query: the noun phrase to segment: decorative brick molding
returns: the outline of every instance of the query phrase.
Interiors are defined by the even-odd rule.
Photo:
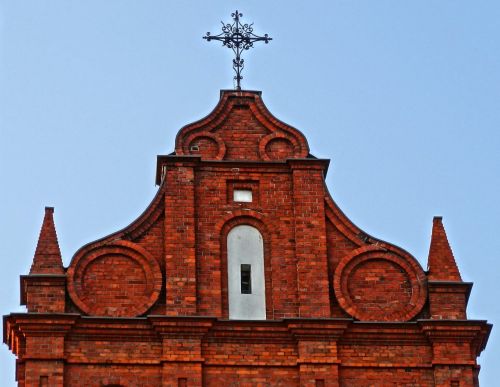
[[[156,181],[160,188],[146,211],[126,228],[87,244],[76,252],[67,270],[63,266],[51,209],[47,207],[30,274],[21,278],[21,302],[28,306],[28,313],[4,316],[4,341],[17,357],[17,379],[20,386],[213,386],[360,387],[394,385],[441,387],[454,385],[478,387],[478,357],[486,344],[492,326],[486,322],[466,320],[466,310],[471,284],[462,281],[440,217],[434,219],[429,258],[429,272],[425,272],[413,256],[400,247],[373,237],[356,226],[335,203],[324,183],[330,160],[314,158],[302,133],[274,118],[264,105],[259,91],[222,91],[219,104],[209,116],[181,129],[176,139],[175,152],[157,157]],[[235,226],[248,225],[259,231],[262,241],[229,251],[231,255],[252,262],[253,270],[239,270],[250,263],[237,261],[229,274],[227,261],[228,235]],[[235,319],[250,314],[229,314],[228,275],[236,303],[253,290],[261,302],[265,294],[265,317],[262,307],[256,320]],[[242,301],[246,312],[255,307]]]
[[[160,267],[155,258],[139,245],[126,241],[116,241],[111,244],[97,248],[91,251],[75,256],[68,270],[68,292],[73,301],[85,314],[98,316],[134,317],[145,313],[157,300],[162,288],[162,279]]]
[[[301,152],[301,145],[297,138],[285,133],[278,133],[274,132],[262,138],[259,144],[259,153],[262,160],[285,160],[291,158],[300,158],[305,156]]]
[[[258,386],[264,384],[275,386],[314,386],[316,380],[324,380],[326,386],[366,386],[369,379],[371,385],[382,385],[389,380],[396,384],[418,384],[426,386],[446,385],[457,380],[465,386],[474,386],[472,379],[477,372],[475,358],[484,349],[491,327],[483,321],[455,321],[421,320],[414,322],[387,323],[381,322],[357,322],[350,319],[293,319],[262,321],[231,321],[207,317],[182,317],[154,316],[116,319],[100,317],[83,317],[72,314],[11,314],[4,319],[7,334],[4,340],[19,358],[20,381],[26,377],[27,385],[39,381],[39,375],[48,376],[50,385],[99,386],[114,383],[155,386],[176,385],[179,379],[186,379],[191,386],[241,385]],[[47,351],[47,342],[54,344]]]
[[[309,148],[306,139],[300,131],[278,120],[268,111],[263,102],[260,93],[244,91],[222,91],[220,102],[208,116],[181,129],[176,138],[176,155],[200,155],[203,160],[284,160],[288,158],[303,158],[308,156]]]
[[[201,133],[195,133],[188,136],[185,140],[188,150],[189,154],[196,156],[201,156],[202,159],[213,160],[221,160],[224,158],[226,151],[226,147],[224,142],[219,135],[207,132],[203,132]]]
[[[340,305],[347,313],[362,321],[408,321],[419,313],[426,301],[427,296],[425,275],[418,263],[375,246],[367,246],[353,251],[340,262],[335,271],[334,278],[334,286],[335,294]]]

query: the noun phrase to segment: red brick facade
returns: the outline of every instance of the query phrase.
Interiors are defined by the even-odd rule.
[[[427,271],[405,250],[370,236],[355,226],[333,202],[324,181],[329,161],[313,157],[303,134],[273,117],[264,106],[259,92],[224,91],[215,110],[205,118],[179,130],[173,154],[158,157],[157,175],[158,193],[146,211],[127,228],[88,244],[76,252],[68,268],[63,267],[53,220],[53,209],[47,208],[31,271],[21,278],[21,301],[29,311],[4,316],[4,340],[17,357],[17,379],[20,386],[357,386],[478,386],[477,358],[485,346],[492,326],[483,321],[467,320],[466,309],[471,284],[462,281],[440,217],[434,219]],[[263,241],[266,320],[243,321],[230,319],[228,304],[228,234],[237,225],[250,225],[259,231]],[[252,191],[252,202],[234,202],[233,190]]]

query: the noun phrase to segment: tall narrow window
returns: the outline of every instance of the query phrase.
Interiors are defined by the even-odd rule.
[[[244,294],[250,294],[252,293],[251,284],[251,265],[249,264],[241,264],[241,293]]]
[[[262,234],[255,228],[248,225],[240,225],[233,228],[229,233],[227,237],[228,298],[230,319],[253,320],[257,320],[266,319],[265,287],[264,268],[264,252]]]

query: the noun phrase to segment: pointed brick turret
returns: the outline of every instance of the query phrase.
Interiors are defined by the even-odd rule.
[[[45,207],[45,214],[35,253],[32,265],[30,270],[30,274],[64,274],[63,265],[53,218],[54,207]]]
[[[428,280],[449,281],[462,281],[453,253],[449,244],[445,230],[442,221],[442,217],[434,217],[431,241],[428,262]]]

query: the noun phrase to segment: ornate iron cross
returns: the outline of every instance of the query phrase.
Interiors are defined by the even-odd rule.
[[[242,52],[251,48],[254,42],[263,41],[267,44],[272,39],[266,34],[263,36],[258,36],[253,33],[253,23],[249,24],[244,24],[240,23],[240,19],[243,15],[236,10],[231,16],[233,19],[233,24],[222,22],[222,33],[212,36],[209,31],[203,38],[209,41],[214,40],[221,41],[223,45],[233,50],[235,57],[233,60],[233,68],[236,73],[233,80],[236,80],[236,89],[241,91],[241,85],[240,85],[242,78],[241,73],[244,67],[244,61],[241,57]]]

